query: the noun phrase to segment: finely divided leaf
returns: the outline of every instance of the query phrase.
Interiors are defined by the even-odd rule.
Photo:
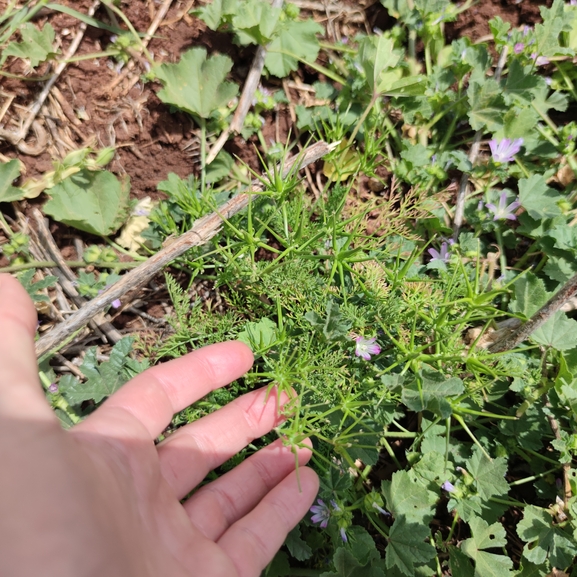
[[[53,52],[52,46],[55,38],[55,31],[49,23],[45,24],[42,30],[38,30],[33,24],[28,22],[20,26],[20,31],[22,39],[20,43],[12,42],[5,48],[2,57],[2,61],[7,56],[14,56],[29,59],[31,67],[34,68],[41,62],[45,61]]]
[[[205,119],[210,117],[212,113],[220,107],[227,104],[238,93],[238,85],[224,81],[232,67],[233,61],[225,55],[217,55],[207,58],[207,51],[203,48],[193,48],[183,54],[179,63],[175,64],[163,64],[155,69],[156,76],[164,85],[163,89],[159,91],[158,96],[164,102],[184,110],[191,114]]]
[[[530,505],[523,509],[524,516],[517,526],[517,533],[527,543],[522,556],[532,563],[539,565],[548,560],[552,566],[562,568],[569,566],[577,552],[577,545],[569,533],[553,525],[553,520],[550,513],[538,507]]]
[[[50,189],[51,199],[43,207],[44,212],[58,221],[83,231],[98,235],[107,236],[117,231],[127,218],[129,210],[129,183],[128,179],[121,182],[111,173],[107,171],[99,171],[81,170]]]

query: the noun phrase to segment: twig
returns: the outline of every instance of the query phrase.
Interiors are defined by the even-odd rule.
[[[153,21],[149,27],[141,44],[134,52],[141,53],[144,47],[145,49],[168,12],[173,0],[165,0],[161,7],[159,8]],[[110,91],[117,87],[127,76],[134,67],[134,60],[130,60],[125,68],[117,78],[105,88],[105,91]],[[138,80],[138,76],[137,75],[125,90],[123,91],[127,93]]]
[[[76,281],[76,277],[72,271],[67,265],[58,248],[46,223],[42,214],[38,209],[33,209],[33,215],[38,227],[38,233],[43,243],[43,248],[54,261],[58,264],[58,268],[53,268],[54,274],[59,278],[59,283],[63,290],[79,309],[88,301],[80,295],[73,283]],[[101,311],[94,315],[89,324],[93,329],[98,328],[104,334],[110,343],[116,343],[122,339],[122,335],[109,321]]]
[[[570,299],[577,294],[577,273],[564,285],[560,291],[556,294],[534,314],[532,318],[511,333],[503,339],[496,342],[488,348],[490,352],[495,353],[513,349],[530,336],[536,330],[541,326]]]
[[[129,291],[147,282],[164,267],[191,248],[205,244],[218,233],[223,222],[239,212],[249,204],[252,193],[262,191],[264,187],[260,180],[254,179],[248,192],[238,194],[222,205],[213,213],[197,220],[191,229],[137,267],[126,274],[116,283],[82,307],[62,323],[39,339],[36,344],[36,354],[40,357],[57,348],[60,343],[83,326],[99,312]],[[293,171],[297,171],[321,158],[332,150],[334,146],[321,141],[311,146],[298,155],[287,159],[282,167],[283,179]]]
[[[206,159],[206,165],[211,164],[225,144],[232,133],[239,133],[242,129],[244,122],[249,110],[256,90],[260,81],[266,56],[267,48],[260,45],[257,49],[240,98],[232,121],[229,127],[223,131],[211,149]],[[284,0],[272,0],[272,8],[281,8]]]
[[[463,222],[465,202],[469,180],[469,174],[463,173],[461,177],[455,210],[453,226],[453,239],[457,242],[460,229]],[[473,142],[468,158],[471,164],[474,164],[479,153],[481,138],[482,140],[483,130],[478,130],[475,134]],[[495,71],[494,77],[495,81],[499,82],[505,64],[508,51],[508,47],[504,46],[497,65]]]
[[[571,468],[571,463],[564,463],[562,466],[563,470],[564,500],[564,508],[567,507],[572,496],[572,492],[571,487],[569,476]],[[554,417],[549,414],[547,417],[551,428],[554,435],[556,439],[560,441],[562,440],[559,426],[558,422]],[[546,407],[551,408],[551,404],[548,397],[545,404]]]

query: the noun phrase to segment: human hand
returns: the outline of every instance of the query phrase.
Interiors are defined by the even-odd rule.
[[[258,576],[282,544],[288,532],[304,517],[318,490],[318,477],[306,465],[311,451],[305,448],[298,451],[301,492],[296,479],[294,456],[279,440],[260,450],[230,472],[200,489],[181,505],[180,501],[213,470],[254,439],[268,432],[279,422],[274,393],[265,403],[265,389],[248,393],[216,412],[180,429],[156,447],[154,441],[176,413],[216,388],[224,386],[247,371],[253,362],[251,351],[240,342],[219,343],[150,369],[125,385],[88,418],[69,431],[62,430],[39,385],[34,348],[36,314],[32,302],[20,284],[8,275],[0,275],[0,564],[2,577],[79,577],[96,575],[100,577],[164,576],[241,577]]]

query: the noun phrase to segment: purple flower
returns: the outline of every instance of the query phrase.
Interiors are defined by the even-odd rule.
[[[535,62],[536,66],[543,66],[549,64],[549,60],[546,57],[542,56],[538,56],[536,52],[532,52],[530,56]]]
[[[524,43],[519,42],[514,45],[514,52],[515,54],[519,54],[523,51],[525,46]]]
[[[516,220],[516,216],[513,212],[522,205],[520,203],[517,199],[508,205],[507,204],[507,194],[504,190],[500,195],[499,204],[497,207],[492,203],[488,203],[486,205],[490,212],[492,212],[494,216],[493,220]]]
[[[59,388],[57,383],[51,383],[48,388],[48,392],[52,393],[50,394],[55,394],[58,392]]]
[[[340,528],[340,534],[343,541],[344,542],[346,543],[348,540],[346,533],[344,528]]]
[[[358,357],[362,357],[363,359],[368,361],[371,360],[371,355],[376,355],[380,353],[381,349],[380,345],[376,344],[376,337],[371,338],[367,339],[361,336],[355,338],[356,343],[355,354]]]
[[[446,481],[441,485],[441,489],[445,491],[450,493],[454,492],[455,488],[453,484],[448,481]]]
[[[448,248],[448,243],[444,241],[441,245],[440,252],[433,248],[427,249],[431,257],[431,262],[436,261],[440,261],[447,264],[450,260],[450,251]]]
[[[119,299],[115,299],[111,304],[111,306],[115,309],[117,309],[121,307],[122,305],[121,300]]]
[[[523,143],[523,138],[519,138],[512,141],[508,138],[504,138],[499,142],[495,139],[489,140],[489,145],[492,155],[493,161],[497,163],[504,163],[513,162],[515,154],[519,152]]]
[[[314,505],[310,508],[310,512],[313,513],[311,520],[314,523],[320,523],[320,527],[324,529],[327,527],[331,514],[330,510],[327,504],[321,499],[317,499],[318,505]]]

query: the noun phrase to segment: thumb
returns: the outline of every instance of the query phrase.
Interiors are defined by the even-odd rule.
[[[13,418],[40,419],[52,418],[51,412],[45,399],[39,380],[34,345],[34,337],[37,321],[36,312],[32,301],[20,283],[8,274],[0,274],[0,418],[9,417]]]

